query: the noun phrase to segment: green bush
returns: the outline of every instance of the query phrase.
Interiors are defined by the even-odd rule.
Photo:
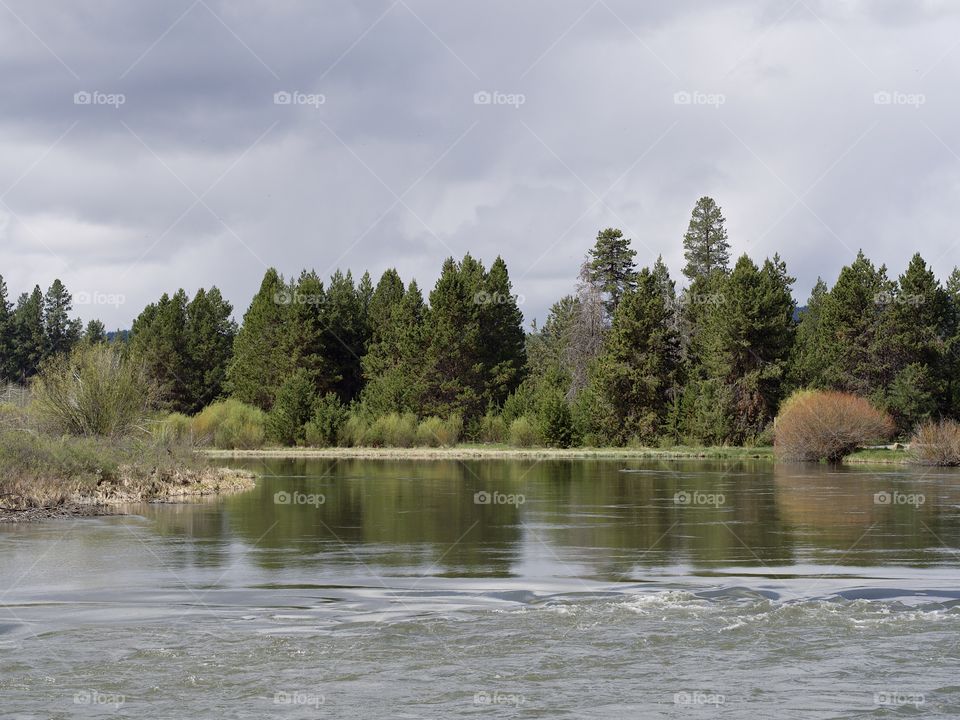
[[[510,444],[517,447],[530,447],[540,444],[541,440],[535,423],[528,416],[521,416],[513,421],[510,426],[509,435]]]
[[[348,414],[346,420],[342,426],[339,435],[339,444],[350,447],[363,446],[366,442],[369,435],[370,422],[365,415],[354,410]]]
[[[289,375],[278,390],[274,404],[267,417],[266,429],[268,437],[274,442],[288,446],[305,443],[305,425],[312,419],[316,398],[316,390],[308,372],[301,368]]]
[[[431,416],[422,420],[417,427],[416,438],[416,444],[419,446],[438,447],[442,444],[440,438],[442,433],[443,421],[440,417]]]
[[[172,413],[156,422],[152,428],[152,435],[157,442],[165,446],[169,446],[192,443],[192,419],[180,413]]]
[[[370,426],[365,440],[365,444],[378,447],[410,447],[414,444],[417,434],[417,424],[416,417],[411,413],[400,414],[393,412],[377,418]]]
[[[539,403],[538,414],[538,427],[541,437],[548,446],[566,448],[572,444],[574,430],[571,409],[562,392],[558,390],[548,390]]]
[[[213,403],[192,419],[193,440],[198,444],[209,445],[222,449],[255,449],[263,446],[266,434],[266,415],[260,409],[231,398],[227,400]]]
[[[481,442],[488,443],[506,443],[509,434],[507,424],[503,416],[489,411],[481,418],[478,431],[478,438]]]
[[[146,422],[156,398],[156,388],[148,378],[142,365],[124,359],[119,351],[108,345],[92,345],[80,344],[68,355],[57,355],[46,361],[33,381],[31,410],[44,430],[59,435],[120,437],[146,427]]]
[[[507,397],[503,404],[501,414],[505,422],[508,426],[516,419],[525,415],[532,415],[535,410],[536,400],[533,388],[529,381],[523,383],[512,393]]]
[[[330,392],[318,398],[314,405],[312,418],[306,425],[304,430],[306,443],[311,446],[322,447],[334,446],[339,442],[341,432],[348,416],[348,410],[341,402],[335,393]]]

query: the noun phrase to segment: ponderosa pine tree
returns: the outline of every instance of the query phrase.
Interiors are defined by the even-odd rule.
[[[66,353],[77,343],[80,338],[82,327],[79,320],[69,318],[72,307],[72,297],[63,284],[59,279],[55,279],[44,297],[43,308],[44,330],[44,357]]]
[[[13,329],[14,344],[13,363],[14,376],[17,382],[24,382],[35,374],[45,355],[45,338],[43,312],[44,298],[39,286],[35,286],[31,294],[24,293],[19,297],[11,318]]]
[[[887,303],[885,299],[893,296],[893,285],[887,277],[885,267],[876,268],[860,251],[852,264],[841,269],[838,279],[831,291],[824,297],[818,325],[816,345],[823,354],[823,374],[818,386],[851,392],[876,399],[883,386],[883,379],[890,377],[891,359],[883,332],[883,321]]]
[[[233,305],[225,300],[215,285],[208,291],[200,288],[186,308],[186,352],[189,368],[188,380],[189,390],[187,412],[196,412],[223,395],[226,378],[226,370],[232,356],[237,327],[232,318]]]
[[[818,277],[806,306],[800,313],[790,373],[790,385],[795,388],[807,387],[814,388],[822,386],[826,359],[824,350],[820,347],[823,337],[819,330],[823,304],[829,290],[825,282]]]
[[[393,412],[401,413],[412,412],[418,414],[422,412],[421,404],[425,393],[424,369],[424,359],[426,352],[425,318],[427,311],[422,294],[416,282],[412,280],[400,302],[391,308],[389,319],[385,321],[363,359],[363,366],[366,383],[362,395],[362,405],[374,415],[381,415]]]
[[[481,361],[486,371],[484,399],[488,405],[499,407],[510,393],[514,391],[523,379],[527,364],[523,318],[514,293],[505,262],[499,255],[481,281],[487,302],[479,304]]]
[[[885,406],[894,417],[901,434],[907,435],[922,421],[948,411],[947,384],[949,380],[948,347],[950,336],[950,297],[918,252],[912,258],[906,271],[899,278],[892,294],[887,300],[882,332],[883,342],[889,356],[889,375],[882,380],[887,389]]]
[[[290,289],[275,269],[270,268],[263,278],[260,288],[244,316],[242,325],[235,338],[232,358],[227,368],[227,390],[233,397],[267,411],[271,409],[280,386],[292,368],[287,324],[291,303]]]
[[[617,309],[604,351],[599,358],[593,371],[592,381],[610,413],[603,429],[606,436],[621,444],[635,438],[647,443],[656,440],[662,430],[671,404],[670,393],[673,389],[679,338],[670,327],[669,318],[670,311],[663,293],[662,279],[645,267],[638,275],[636,288],[626,293]]]
[[[730,247],[725,226],[725,219],[720,208],[712,198],[704,196],[699,199],[694,208],[683,242],[686,264],[682,272],[692,283],[698,279],[707,277],[716,272],[726,272],[729,267],[729,255]]]
[[[378,342],[381,331],[390,323],[393,310],[403,299],[405,292],[404,286],[399,274],[394,268],[389,268],[383,273],[374,290],[369,301],[367,313],[371,336],[371,342]]]
[[[630,240],[624,237],[620,229],[608,228],[599,232],[594,246],[588,253],[588,258],[591,281],[597,284],[604,294],[604,306],[607,312],[608,318],[612,318],[623,295],[636,286],[636,271],[634,260],[636,253],[630,246]]]
[[[104,323],[98,319],[91,319],[87,324],[83,333],[83,342],[92,345],[100,344],[107,342],[108,338]]]
[[[292,368],[306,370],[317,396],[334,390],[334,380],[326,355],[328,336],[326,325],[326,291],[323,282],[316,272],[304,270],[296,281],[291,283],[284,297],[289,297],[288,315],[286,319],[285,346],[292,360]]]
[[[149,375],[157,383],[160,407],[169,411],[190,412],[193,408],[190,360],[187,355],[188,344],[186,331],[188,298],[186,292],[180,288],[172,297],[165,292],[157,303],[149,304],[133,323],[129,347],[130,355],[145,367]]]
[[[363,387],[363,373],[361,359],[365,353],[368,336],[368,328],[365,309],[365,290],[357,291],[350,271],[344,274],[337,270],[331,277],[325,296],[322,316],[323,326],[325,370],[324,393],[328,390],[335,392],[345,404],[358,397]]]
[[[2,276],[0,276],[0,383],[11,381],[16,377],[15,358],[14,359],[15,347],[14,327],[12,316],[12,305],[9,300],[7,286]]]

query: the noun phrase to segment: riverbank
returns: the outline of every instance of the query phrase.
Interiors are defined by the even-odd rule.
[[[497,445],[462,444],[454,447],[440,448],[413,447],[409,448],[336,447],[326,448],[281,447],[246,450],[229,450],[207,449],[198,452],[209,458],[227,459],[248,458],[286,458],[414,460],[558,459],[630,459],[689,460],[693,459],[714,460],[748,460],[775,461],[773,447],[692,447],[680,446],[668,449],[658,448],[520,448]],[[908,452],[902,447],[860,449],[844,460],[846,464],[906,464],[909,460]]]

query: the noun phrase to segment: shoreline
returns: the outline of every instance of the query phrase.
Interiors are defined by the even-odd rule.
[[[255,487],[256,474],[249,471],[222,467],[212,467],[199,469],[179,469],[154,473],[148,477],[140,479],[126,475],[113,482],[100,484],[88,489],[75,483],[69,490],[61,490],[62,496],[51,505],[39,502],[37,497],[15,492],[5,493],[7,497],[20,497],[19,507],[0,507],[0,524],[7,524],[76,517],[92,517],[125,514],[118,510],[124,506],[144,503],[177,503],[246,491]]]
[[[666,449],[652,448],[515,448],[491,446],[463,445],[454,447],[433,448],[425,447],[399,448],[348,447],[315,448],[293,447],[280,447],[245,450],[199,449],[198,454],[211,459],[339,459],[452,461],[471,460],[575,460],[592,459],[615,460],[745,460],[776,462],[772,447],[714,447]],[[890,465],[908,464],[909,458],[902,450],[863,449],[844,459],[843,464],[865,465],[869,464]]]

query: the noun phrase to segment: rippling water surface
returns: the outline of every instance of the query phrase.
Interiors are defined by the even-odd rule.
[[[123,516],[0,527],[0,718],[108,717],[169,718],[725,717],[838,718],[960,715],[960,472],[934,470],[782,466],[756,462],[394,462],[341,460],[246,462],[265,476],[250,493],[203,504],[136,506]]]

